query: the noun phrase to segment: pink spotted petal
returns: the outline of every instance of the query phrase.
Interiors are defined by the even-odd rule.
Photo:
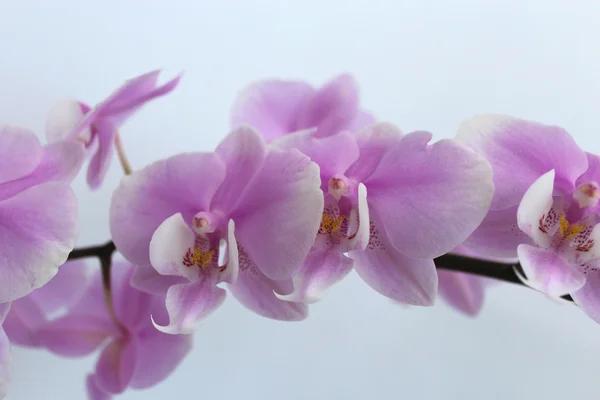
[[[548,214],[552,206],[555,174],[554,170],[550,170],[538,178],[526,191],[517,209],[517,219],[518,227],[525,233],[538,245],[543,247],[547,247],[551,244],[552,238],[549,234],[540,229],[540,220],[544,220]]]
[[[518,250],[519,259],[526,278],[525,283],[531,287],[544,293],[552,297],[557,297],[577,291],[584,285],[586,280],[585,276],[576,266],[569,264],[563,260],[557,252],[528,245],[519,245]]]
[[[135,289],[151,294],[165,296],[169,287],[176,284],[185,283],[187,279],[177,276],[166,276],[159,273],[150,264],[145,266],[135,266],[135,270],[130,283]]]
[[[268,153],[262,166],[242,194],[235,208],[231,211],[230,216],[236,222],[236,237],[264,275],[275,280],[289,279],[302,262],[312,245],[320,225],[324,203],[323,194],[320,188],[319,167],[305,156],[296,150],[286,151],[273,150]]]
[[[104,343],[107,339],[113,335],[117,335],[118,331],[111,320],[83,315],[68,315],[49,322],[38,329],[37,334],[41,345],[55,354],[68,357],[77,357],[86,355],[91,353]]]
[[[517,246],[520,244],[533,244],[533,242],[517,225],[517,207],[512,207],[502,210],[490,210],[482,222],[472,235],[463,242],[463,245],[480,254],[484,254],[490,257],[505,258],[517,258]]]
[[[155,323],[155,327],[160,331],[169,334],[188,334],[194,332],[202,321],[218,308],[224,302],[226,295],[226,291],[214,285],[214,283],[207,280],[203,280],[196,283],[184,284],[175,285],[169,288],[166,298],[166,306],[169,316],[169,325],[162,326]]]
[[[315,131],[312,129],[297,132],[283,136],[272,142],[272,145],[282,149],[291,149],[296,148],[317,164],[319,164],[323,190],[327,191],[328,180],[336,174],[342,174],[359,158],[359,149],[355,136],[349,132],[342,132],[330,136],[319,138],[315,136]]]
[[[86,388],[89,400],[110,400],[114,397],[112,395],[104,391],[98,386],[97,377],[95,374],[89,374],[86,378]]]
[[[83,120],[85,115],[89,108],[78,101],[73,99],[63,99],[53,104],[46,121],[46,138],[49,143],[54,143],[62,141],[69,138],[71,134]],[[91,132],[88,126],[80,135],[86,142],[91,139]]]
[[[486,157],[494,169],[493,180],[496,189],[491,206],[492,209],[501,209],[517,205],[528,188],[543,174],[552,169],[556,171],[557,189],[568,191],[572,189],[575,181],[587,168],[587,159],[584,151],[579,148],[571,136],[562,128],[500,115],[480,115],[463,122],[457,135],[457,140],[467,145]]]
[[[138,348],[137,361],[133,376],[131,381],[130,386],[137,389],[144,389],[155,385],[167,378],[177,367],[192,348],[193,335],[171,335],[163,333],[151,326],[140,333],[140,339],[138,343]]]
[[[438,276],[432,259],[410,259],[401,253],[393,247],[384,232],[379,229],[377,224],[372,221],[370,242],[364,251],[356,250],[349,253],[350,257],[355,260],[355,269],[361,278],[374,289],[385,296],[405,304],[427,306],[433,305],[437,294]]]
[[[364,181],[373,174],[386,154],[397,145],[403,136],[403,132],[398,128],[392,124],[383,122],[370,125],[359,131],[356,136],[360,151],[360,157],[347,171],[346,175],[353,178],[357,181]]]
[[[155,163],[122,179],[121,184],[113,194],[110,213],[110,224],[112,237],[119,251],[131,262],[137,265],[150,265],[149,246],[153,233],[164,220],[177,213],[181,213],[185,221],[190,222],[197,212],[208,210],[212,198],[225,177],[225,166],[217,155],[205,153],[185,153]]]
[[[116,394],[122,393],[128,386],[132,378],[137,362],[138,345],[136,341],[122,339],[118,339],[110,342],[103,350],[96,365],[95,375],[98,388],[107,393]]]
[[[8,390],[12,377],[12,359],[10,342],[3,329],[0,328],[0,398],[4,398]],[[2,322],[9,311],[10,303],[0,304],[0,323]]]
[[[55,182],[32,187],[10,198],[0,201],[0,252],[3,260],[0,264],[0,302],[7,302],[25,296],[33,290],[47,283],[58,272],[58,266],[63,264],[74,247],[77,234],[77,202],[74,194],[67,184]]]
[[[425,132],[413,132],[403,137],[399,143],[387,153],[373,174],[363,182],[369,190],[369,205],[381,218],[381,228],[385,230],[392,244],[398,251],[411,258],[434,258],[451,250],[466,239],[477,227],[486,215],[493,195],[492,172],[489,163],[480,156],[452,140],[443,139],[430,146],[431,133]]]
[[[181,214],[175,214],[164,221],[155,231],[150,244],[150,258],[151,264],[160,275],[183,277],[190,281],[198,281],[199,273],[196,267],[189,267],[183,264],[183,259],[188,249],[193,248],[195,241],[195,237],[194,233],[184,220]]]
[[[442,270],[438,270],[438,276],[439,284],[438,288],[439,294],[444,301],[457,310],[469,316],[474,317],[478,315],[483,307],[485,283],[483,279],[472,275],[453,271]]]
[[[572,297],[577,305],[591,318],[600,324],[600,273],[596,267],[592,270],[589,270],[586,274],[586,282],[584,286],[571,294]]]
[[[308,254],[303,264],[296,274],[293,279],[294,291],[288,295],[276,295],[283,300],[304,303],[313,303],[319,301],[325,294],[328,289],[336,283],[342,280],[352,269],[353,265],[353,261],[337,251],[329,251],[311,250]]]
[[[254,128],[268,141],[300,129],[297,122],[298,112],[306,107],[315,91],[310,85],[304,82],[296,81],[270,80],[251,84],[238,95],[231,112],[231,128],[236,128],[247,123]]]
[[[317,127],[317,136],[324,137],[336,134],[345,129],[353,122],[358,112],[359,100],[359,93],[357,84],[353,77],[347,74],[344,74],[334,78],[315,93],[308,104],[304,108],[300,109],[297,122],[297,127],[301,129]]]
[[[28,130],[5,125],[0,127],[0,183],[2,183],[23,177],[32,172],[39,164],[43,156],[43,150],[36,135],[32,132]]]
[[[232,284],[228,285],[233,296],[244,306],[259,315],[276,320],[291,321],[297,321],[305,319],[308,314],[308,307],[304,304],[282,300],[277,297],[274,292],[281,294],[289,294],[293,291],[292,280],[282,281],[277,281],[267,278],[257,267],[252,261],[250,257],[240,247],[240,268],[238,279]]]
[[[215,195],[211,203],[211,209],[219,209],[226,213],[230,210],[238,203],[241,194],[263,164],[266,154],[265,143],[257,132],[248,126],[242,126],[230,133],[219,145],[215,151],[220,157],[225,164],[227,173],[223,183]]]

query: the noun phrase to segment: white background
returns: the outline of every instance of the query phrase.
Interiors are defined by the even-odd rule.
[[[54,100],[70,95],[94,104],[128,78],[159,67],[170,75],[184,69],[186,75],[175,93],[148,106],[121,130],[134,168],[185,150],[211,150],[228,130],[228,110],[237,91],[253,80],[271,77],[305,79],[318,85],[340,72],[352,72],[361,84],[364,106],[407,131],[421,129],[433,131],[437,138],[452,136],[462,119],[481,112],[499,112],[565,126],[585,150],[599,152],[600,64],[600,4],[596,0],[402,1],[181,1],[109,2],[0,0],[0,121],[42,131],[45,115]],[[600,357],[600,328],[573,306],[559,305],[526,288],[506,285],[490,290],[483,313],[476,320],[463,317],[441,303],[432,309],[399,307],[368,288],[354,273],[313,308],[309,319],[300,323],[280,323],[256,317],[231,299],[197,332],[195,349],[171,378],[150,390],[126,393],[122,399],[501,399],[560,399],[597,397]],[[8,400],[84,399],[84,375],[93,368],[95,357],[76,360],[60,359],[45,352],[14,349],[15,377]],[[90,193],[81,176],[74,185],[81,202],[81,245],[104,242],[108,237],[108,204],[122,173],[115,162],[101,190]]]

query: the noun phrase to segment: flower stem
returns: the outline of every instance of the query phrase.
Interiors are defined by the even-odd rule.
[[[120,133],[119,135],[118,131],[115,137],[115,145],[120,163],[122,168],[125,175],[129,175],[132,173],[132,169],[130,164],[127,158],[122,142],[120,138]]]
[[[485,260],[454,254],[449,253],[433,259],[437,269],[459,272],[498,280],[519,285],[524,285],[517,275],[516,270],[523,276],[523,272],[519,263],[514,264]],[[109,260],[116,248],[113,242],[110,241],[102,245],[79,248],[73,250],[69,256],[69,260],[90,257],[98,257],[102,260],[105,256]],[[573,301],[570,295],[566,295],[561,298],[569,301]]]

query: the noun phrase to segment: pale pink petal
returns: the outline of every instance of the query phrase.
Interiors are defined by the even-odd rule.
[[[308,254],[303,264],[297,272],[293,279],[294,292],[288,295],[276,295],[282,300],[299,302],[304,303],[313,303],[319,301],[325,294],[328,289],[336,283],[342,280],[352,269],[353,265],[353,261],[337,251],[327,251],[311,250]]]
[[[550,170],[538,178],[526,191],[518,207],[517,214],[517,219],[518,227],[532,239],[537,244],[543,247],[548,247],[553,239],[550,235],[540,229],[540,224],[547,216],[553,204],[553,196],[555,174],[554,170]]]
[[[305,156],[296,150],[284,151],[270,150],[262,166],[240,197],[239,201],[229,216],[236,224],[236,236],[239,242],[243,244],[245,250],[262,272],[271,279],[288,279],[301,264],[312,245],[320,225],[324,203],[323,194],[320,188],[319,167]]]
[[[183,258],[187,250],[194,247],[195,239],[195,234],[182,218],[181,214],[175,214],[164,221],[155,231],[150,244],[150,261],[155,270],[161,275],[186,277],[189,281],[197,281],[199,274],[197,269],[188,267],[183,264]]]
[[[212,198],[225,177],[225,166],[217,155],[205,153],[185,153],[153,164],[124,178],[113,195],[110,213],[110,223],[112,238],[120,252],[131,262],[138,265],[150,264],[149,253],[149,246],[153,233],[164,220],[177,213],[181,213],[184,219],[190,223],[196,212],[208,210]]]
[[[107,121],[97,121],[94,125],[96,132],[98,146],[96,151],[90,161],[87,172],[87,183],[91,189],[97,189],[101,184],[110,166],[114,152],[114,144],[117,132],[116,127]]]
[[[489,163],[482,157],[463,146],[449,139],[443,139],[432,145],[428,144],[432,134],[425,132],[414,132],[403,137],[398,144],[386,154],[373,174],[363,182],[369,190],[369,205],[380,217],[381,228],[385,230],[392,244],[398,251],[411,258],[433,258],[446,253],[465,240],[477,227],[486,215],[493,195],[492,172]]]
[[[32,187],[10,198],[0,201],[0,252],[3,256],[3,260],[0,264],[0,302],[11,301],[26,295],[35,289],[47,283],[58,272],[58,266],[63,264],[74,247],[77,234],[77,202],[74,194],[67,184],[55,182]]]
[[[177,276],[166,276],[159,273],[150,265],[143,266],[135,266],[135,270],[130,283],[135,289],[151,294],[165,296],[169,287],[176,284],[184,283],[187,281],[185,278]]]
[[[585,271],[586,282],[584,286],[571,294],[572,297],[577,305],[591,318],[600,324],[600,273],[598,268],[592,268],[588,267]]]
[[[152,306],[156,301],[156,297],[147,293],[142,292],[132,287],[130,283],[134,270],[134,266],[128,263],[121,261],[113,262],[111,272],[111,290],[115,313],[119,321],[123,323],[129,332],[136,332],[141,325],[148,322],[151,312]]]
[[[46,316],[42,311],[39,304],[34,301],[31,294],[13,302],[9,312],[4,321],[3,327],[5,332],[12,344],[23,346],[32,347],[38,346],[37,334],[36,329],[46,322]]]
[[[353,77],[347,74],[343,74],[333,79],[314,93],[309,103],[304,107],[298,110],[297,128],[301,129],[317,127],[316,135],[322,137],[333,135],[343,130],[353,122],[358,112],[359,100],[359,93],[357,84]]]
[[[83,356],[91,353],[106,341],[110,336],[118,334],[118,330],[110,320],[82,315],[68,315],[49,322],[38,328],[37,335],[41,345],[54,353],[62,356],[71,357]]]
[[[238,278],[233,284],[229,284],[228,286],[232,294],[242,305],[261,316],[273,319],[287,321],[297,321],[305,319],[308,314],[308,309],[307,305],[301,303],[285,301],[278,298],[274,292],[281,294],[288,294],[292,292],[293,288],[291,279],[284,281],[277,281],[267,278],[256,266],[240,246],[239,258],[240,256],[240,269]]]
[[[439,280],[438,292],[442,299],[454,308],[467,315],[473,317],[478,315],[483,305],[484,299],[484,295],[485,283],[483,279],[473,275],[452,271],[442,270],[438,270],[438,282]]]
[[[43,150],[36,135],[32,132],[28,130],[5,125],[0,127],[0,183],[20,178],[32,172],[39,164],[43,156]]]
[[[230,283],[235,282],[238,276],[239,272],[239,251],[235,234],[235,224],[233,220],[229,220],[228,225],[227,240],[226,244],[227,258],[225,262],[226,267],[219,277],[221,281]]]
[[[296,81],[270,80],[251,84],[239,94],[232,108],[231,115],[231,128],[236,128],[247,123],[253,127],[268,141],[300,129],[297,122],[299,111],[305,108],[315,91],[310,85],[304,82]]]
[[[153,326],[149,326],[149,328],[140,333],[140,338],[138,342],[138,348],[137,361],[133,376],[131,381],[130,386],[137,389],[144,389],[155,385],[167,378],[177,367],[190,351],[192,347],[193,339],[193,335],[173,335],[165,334],[157,330]]]
[[[155,326],[159,331],[170,334],[188,334],[194,332],[202,321],[206,318],[222,304],[226,296],[226,291],[216,286],[213,281],[203,280],[196,283],[182,284],[174,285],[168,289],[166,299],[166,307],[169,314],[169,325],[165,326],[161,326],[155,323]]]
[[[224,182],[216,193],[211,203],[211,209],[219,209],[226,213],[234,207],[239,201],[241,194],[262,165],[266,155],[265,144],[257,132],[248,126],[243,126],[236,129],[232,132],[220,143],[215,152],[226,165],[226,176]]]
[[[89,400],[111,400],[113,396],[110,394],[102,390],[98,385],[97,378],[95,374],[89,374],[86,378],[86,388]]]
[[[480,254],[486,254],[487,256],[501,258],[517,258],[517,246],[520,244],[533,244],[533,242],[517,225],[517,206],[501,210],[490,210],[482,222],[472,235],[463,242],[463,245]]]
[[[392,246],[384,232],[379,229],[376,223],[372,221],[370,230],[371,234],[367,248],[363,251],[358,250],[350,252],[349,256],[355,260],[355,269],[361,278],[374,289],[385,296],[405,304],[427,306],[433,305],[437,294],[438,276],[432,259],[411,259],[403,255]]]
[[[358,132],[370,125],[376,122],[375,117],[370,113],[363,110],[360,110],[355,116],[353,120],[343,129],[345,130],[354,133]]]
[[[349,167],[359,158],[359,149],[355,136],[348,132],[341,132],[337,134],[326,137],[319,138],[314,136],[315,130],[305,130],[286,135],[274,140],[271,144],[276,147],[283,149],[297,149],[307,156],[314,162],[319,165],[321,178],[323,179],[322,188],[326,190],[329,179],[336,174],[344,174]]]
[[[89,109],[77,100],[71,99],[63,99],[53,104],[46,121],[46,138],[49,143],[53,143],[63,141],[70,137],[71,132],[73,132],[83,120],[86,113]],[[88,140],[92,138],[89,126],[79,135]]]
[[[576,180],[576,185],[592,182],[596,182],[596,183],[600,184],[600,157],[594,154],[586,153],[587,158],[588,162],[588,169]]]
[[[356,136],[360,151],[360,157],[349,169],[345,175],[351,177],[360,182],[365,180],[375,171],[382,160],[385,154],[398,144],[403,135],[402,131],[391,123],[382,122],[370,125],[359,131]]]
[[[577,266],[569,264],[563,260],[557,252],[528,245],[520,245],[518,248],[518,253],[521,266],[526,276],[526,284],[535,289],[554,297],[559,297],[563,295],[575,292],[585,284],[586,278],[584,274],[579,270]]]
[[[588,165],[585,152],[579,148],[568,132],[561,128],[501,115],[480,115],[463,122],[457,134],[457,140],[467,145],[486,157],[494,169],[493,181],[496,189],[491,206],[492,209],[501,209],[517,205],[530,185],[543,174],[552,169],[556,170],[557,189],[564,190],[572,189],[577,178],[586,171]]]
[[[102,351],[96,365],[95,375],[98,388],[105,392],[116,394],[122,393],[128,386],[133,376],[134,370],[136,367],[138,348],[137,341],[122,339],[118,339],[110,342]]]

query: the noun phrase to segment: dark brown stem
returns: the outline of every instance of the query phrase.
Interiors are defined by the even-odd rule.
[[[446,270],[465,273],[494,279],[506,282],[526,286],[519,278],[514,270],[518,270],[521,275],[524,275],[521,268],[520,264],[510,264],[493,261],[485,260],[448,253],[435,259],[436,268]],[[69,256],[69,260],[90,257],[98,257],[103,264],[103,270],[106,259],[110,263],[112,255],[116,250],[114,243],[110,241],[102,245],[78,248],[73,250]],[[569,301],[573,301],[570,295],[566,295],[561,298]],[[108,278],[104,278],[110,280],[110,272],[108,272]]]

